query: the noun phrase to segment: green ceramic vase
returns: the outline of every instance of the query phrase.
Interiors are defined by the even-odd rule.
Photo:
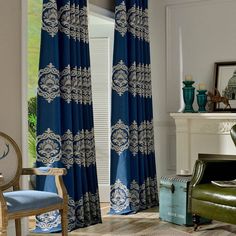
[[[198,112],[203,113],[201,112],[206,112],[207,96],[206,92],[208,91],[206,90],[197,90],[198,94],[197,95],[197,103],[199,107]]]
[[[194,83],[194,81],[188,81],[187,80],[183,81],[183,82],[185,86],[181,89],[183,89],[183,95],[185,106],[184,111],[182,112],[186,113],[190,113],[194,112],[194,110],[192,106],[192,105],[194,101],[195,92],[195,88],[192,86]]]

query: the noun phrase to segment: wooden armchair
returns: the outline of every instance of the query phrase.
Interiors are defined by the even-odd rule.
[[[0,236],[7,236],[7,231],[8,221],[14,219],[15,221],[16,235],[21,236],[21,218],[33,215],[43,214],[50,211],[59,210],[61,215],[62,223],[62,236],[68,236],[67,227],[68,223],[67,216],[68,209],[67,208],[68,198],[66,189],[63,183],[62,176],[66,174],[66,169],[60,168],[22,168],[22,160],[21,151],[13,139],[0,131],[0,204]],[[20,175],[54,175],[57,188],[58,194],[49,192],[30,190],[20,190]],[[12,191],[4,191],[6,190],[10,190]]]

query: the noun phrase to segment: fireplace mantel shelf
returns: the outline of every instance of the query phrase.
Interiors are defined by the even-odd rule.
[[[185,169],[192,170],[195,162],[198,158],[198,153],[215,154],[221,154],[236,155],[236,149],[234,144],[230,136],[230,130],[232,126],[236,124],[236,113],[170,113],[170,116],[175,120],[176,130],[176,159],[177,173],[179,173],[181,169]]]
[[[236,119],[236,113],[226,113],[228,112],[222,113],[224,112],[220,113],[182,113],[178,112],[180,113],[170,113],[170,116],[174,118],[175,119],[179,119],[177,118],[184,119],[222,119],[227,120],[232,119]]]

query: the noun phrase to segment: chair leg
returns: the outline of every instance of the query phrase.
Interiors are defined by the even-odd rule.
[[[0,236],[7,236],[7,229],[4,229],[4,232],[3,229],[1,229],[0,232]]]
[[[7,236],[7,228],[1,228],[0,231],[0,236]]]
[[[198,215],[194,214],[193,213],[192,219],[194,226],[194,231],[196,231],[199,225],[200,221],[200,217]]]
[[[64,209],[62,209],[60,210],[61,218],[62,234],[62,236],[68,236],[68,218],[67,211]]]
[[[1,226],[0,229],[0,236],[7,236],[7,225],[3,226]]]
[[[15,228],[16,234],[17,236],[21,236],[21,219],[15,219]]]
[[[3,220],[5,219],[0,219],[0,236],[7,236],[7,233],[8,221]]]

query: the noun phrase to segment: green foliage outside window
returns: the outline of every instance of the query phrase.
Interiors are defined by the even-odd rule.
[[[36,159],[36,124],[37,120],[36,111],[36,94],[38,78],[39,58],[40,45],[41,29],[41,22],[42,4],[42,0],[28,0],[28,143],[29,165],[32,166]]]
[[[29,99],[28,104],[28,150],[30,158],[31,166],[32,166],[36,159],[36,134],[37,116],[37,110],[36,106],[37,102],[36,101],[36,97],[33,97]]]

